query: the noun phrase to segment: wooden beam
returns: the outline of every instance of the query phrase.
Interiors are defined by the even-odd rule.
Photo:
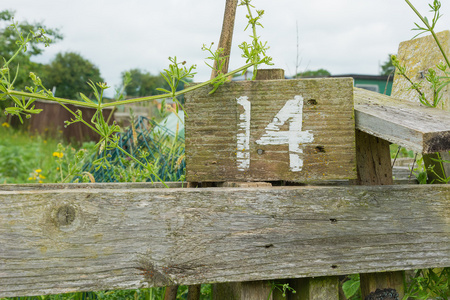
[[[394,143],[419,153],[430,153],[450,150],[450,113],[444,111],[423,106],[416,103],[407,102],[388,96],[358,88],[354,88],[355,114],[355,122],[356,128],[371,135],[381,138],[389,142]]]
[[[162,189],[77,189],[73,183],[54,190],[24,190],[0,191],[0,297],[51,294],[78,291],[133,288],[184,284],[189,285],[211,282],[231,282],[342,275],[346,274],[450,266],[450,185],[406,186],[381,186],[246,188]]]

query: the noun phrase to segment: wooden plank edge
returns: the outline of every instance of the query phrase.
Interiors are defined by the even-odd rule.
[[[188,182],[167,182],[163,183],[159,182],[125,182],[121,183],[114,182],[110,183],[47,183],[39,184],[41,183],[18,184],[0,184],[0,191],[20,191],[31,190],[29,191],[38,190],[49,190],[72,189],[84,189],[88,190],[95,189],[142,189],[165,188],[184,188],[188,186]]]
[[[355,114],[355,124],[357,129],[401,146],[419,153],[430,153],[444,151],[450,151],[450,114],[444,111],[427,107],[414,103],[403,101],[392,97],[358,88],[354,87]]]

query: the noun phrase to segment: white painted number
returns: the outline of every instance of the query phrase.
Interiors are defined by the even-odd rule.
[[[237,103],[243,107],[244,111],[239,117],[240,121],[238,130],[237,135],[237,153],[236,151],[237,159],[237,167],[239,171],[244,171],[249,168],[250,164],[250,150],[249,152],[250,144],[250,122],[251,108],[251,104],[246,96],[242,96],[237,99]]]
[[[298,172],[302,170],[303,164],[303,159],[302,157],[303,151],[300,145],[313,142],[314,138],[313,134],[308,131],[302,131],[303,107],[303,96],[297,95],[292,100],[288,100],[281,110],[277,113],[272,122],[266,126],[265,133],[255,142],[260,145],[279,145],[288,144],[289,150],[290,170],[293,172]],[[240,119],[239,128],[237,136],[237,153],[238,171],[244,171],[250,168],[250,154],[249,150],[250,130],[250,124],[251,106],[248,97],[241,97],[236,100],[244,109],[244,113],[240,115]],[[289,131],[280,131],[280,127],[286,123],[289,122]]]

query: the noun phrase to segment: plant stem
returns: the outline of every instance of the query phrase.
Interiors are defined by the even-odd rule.
[[[155,100],[163,98],[168,98],[174,96],[178,96],[197,89],[208,85],[214,82],[215,78],[199,84],[182,90],[175,93],[176,94],[169,93],[151,96],[124,100],[120,101],[113,102],[102,104],[102,108],[119,105],[139,102]],[[258,63],[253,62],[230,72],[223,76],[227,77],[240,72]]]
[[[87,107],[93,108],[97,108],[97,105],[94,103],[90,103],[73,100],[61,98],[53,97],[54,98],[49,98],[45,95],[39,94],[20,91],[10,90],[8,88],[7,93],[9,95],[20,96],[33,98],[42,100],[46,100],[53,101],[61,103],[70,104]]]
[[[145,97],[136,98],[113,102],[101,104],[90,103],[73,100],[62,98],[52,97],[54,98],[49,98],[45,95],[20,91],[11,90],[7,89],[7,94],[16,96],[20,96],[27,97],[44,100],[53,101],[60,103],[77,105],[79,106],[93,108],[103,108],[125,104],[132,103],[155,100],[163,98],[167,98],[184,94],[204,86],[206,86],[214,82],[215,78],[199,84],[192,87],[189,87],[173,94],[169,93],[164,94]],[[242,71],[250,67],[260,63],[260,61],[256,62],[252,62],[239,68],[232,71],[224,75],[226,77],[233,75]]]
[[[443,49],[441,44],[436,34],[433,29],[428,23],[425,19],[420,13],[412,4],[409,0],[405,0],[405,1],[415,13],[419,18],[425,25],[428,29],[428,30],[432,35],[437,44],[438,47],[444,58],[446,62],[448,67],[450,68],[450,62],[444,50]]]

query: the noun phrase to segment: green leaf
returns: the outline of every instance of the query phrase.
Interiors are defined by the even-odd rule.
[[[80,95],[83,100],[88,103],[95,103],[91,100],[86,96],[82,93],[80,91]]]
[[[32,109],[30,110],[26,111],[33,114],[38,114],[44,109]]]
[[[165,93],[171,93],[171,92],[163,88],[156,88],[157,91],[161,91]]]
[[[351,277],[351,279],[343,283],[342,288],[346,297],[349,298],[355,295],[358,291],[360,287],[360,283],[359,276],[358,277],[354,276],[355,277]]]
[[[5,109],[5,110],[7,113],[16,114],[16,113],[20,113],[23,109],[19,107],[8,107],[6,108]]]

